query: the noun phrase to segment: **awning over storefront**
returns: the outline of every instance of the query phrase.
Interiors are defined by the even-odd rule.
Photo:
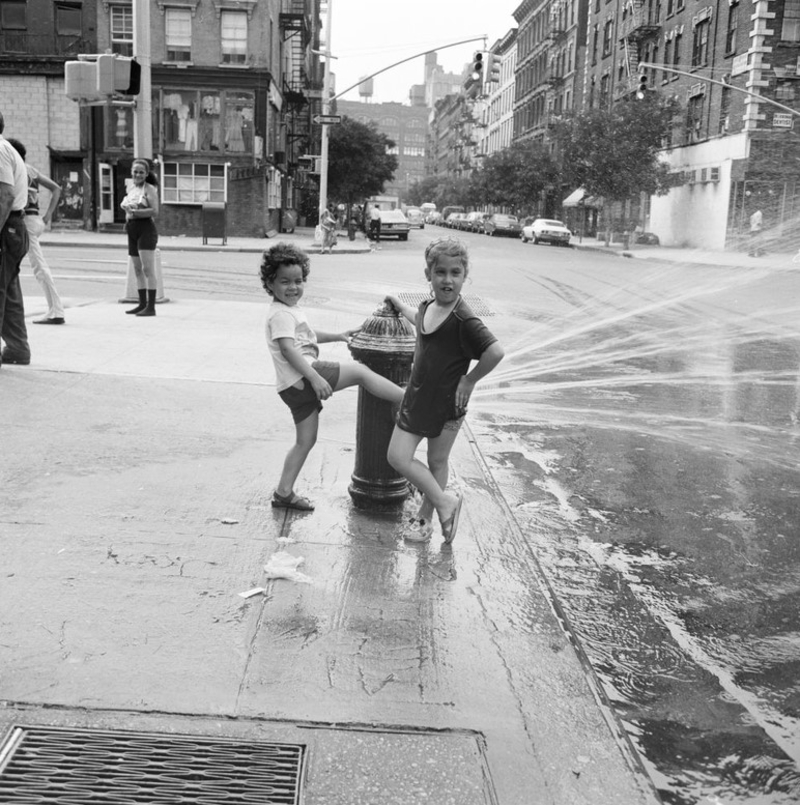
[[[573,207],[584,201],[587,195],[587,191],[582,187],[580,187],[575,190],[563,200],[562,205],[564,207]]]

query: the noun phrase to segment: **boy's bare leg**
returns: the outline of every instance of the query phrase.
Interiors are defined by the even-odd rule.
[[[395,427],[388,449],[387,460],[394,469],[408,479],[430,502],[442,521],[448,520],[455,510],[458,502],[458,497],[445,493],[427,466],[415,457],[416,449],[422,438],[416,434],[412,434]]]
[[[339,378],[334,392],[353,385],[360,385],[374,396],[398,404],[402,401],[404,390],[393,382],[370,369],[362,363],[341,363]]]
[[[311,450],[315,445],[317,438],[319,418],[319,412],[315,410],[311,416],[296,424],[296,442],[290,449],[285,459],[282,474],[275,492],[284,497],[290,497],[294,490],[294,485]]]

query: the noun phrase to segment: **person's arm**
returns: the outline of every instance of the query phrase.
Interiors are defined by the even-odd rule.
[[[329,383],[316,372],[296,346],[293,338],[285,337],[276,339],[282,355],[293,368],[309,381],[315,393],[320,400],[328,399],[332,395],[333,391]]]
[[[41,215],[42,219],[45,224],[49,224],[52,219],[52,215],[57,207],[61,194],[61,190],[60,186],[48,177],[40,173],[38,177],[39,183],[49,190],[51,195],[49,204],[45,213]]]
[[[13,208],[14,193],[14,189],[9,183],[0,182],[0,229],[2,229],[5,224],[7,219]]]
[[[468,403],[476,384],[493,370],[502,360],[504,356],[504,350],[499,342],[494,342],[484,351],[475,366],[466,374],[460,378],[456,393],[455,401],[457,409],[465,409]]]
[[[355,328],[357,329],[348,330],[343,332],[337,333],[315,330],[316,337],[318,343],[329,343],[342,341],[347,342],[357,333],[359,332],[361,328]]]
[[[396,296],[392,294],[388,294],[385,298],[385,301],[389,302],[395,309],[409,321],[416,326],[418,309],[403,302]]]

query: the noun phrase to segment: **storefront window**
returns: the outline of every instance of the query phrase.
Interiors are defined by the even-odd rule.
[[[163,164],[162,202],[168,203],[200,204],[204,202],[224,202],[226,193],[226,169],[224,165],[216,165],[189,163],[173,163],[167,162]]]
[[[253,153],[254,117],[254,96],[249,93],[243,93],[225,92],[225,150],[229,153]]]
[[[132,149],[134,145],[134,124],[132,107],[111,106],[106,108],[106,129],[105,144],[110,149]]]

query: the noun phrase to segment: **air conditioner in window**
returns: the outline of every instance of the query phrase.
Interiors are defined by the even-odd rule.
[[[701,169],[700,170],[700,174],[699,181],[702,183],[706,183],[708,180],[708,170],[707,168],[703,168]]]
[[[709,181],[715,183],[720,181],[720,167],[713,167],[709,169]]]
[[[690,170],[686,172],[686,180],[689,185],[694,185],[695,183],[696,175],[694,170]]]

